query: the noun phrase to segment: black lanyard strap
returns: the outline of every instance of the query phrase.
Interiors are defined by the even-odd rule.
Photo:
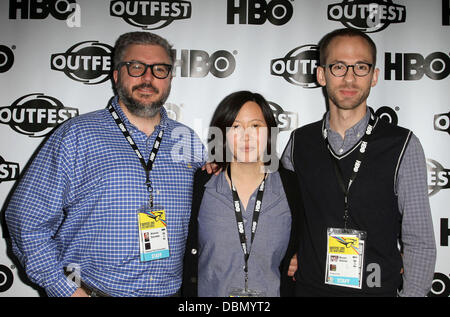
[[[340,189],[341,189],[344,195],[344,228],[347,229],[347,227],[349,216],[349,206],[348,197],[351,185],[352,185],[361,167],[365,154],[367,150],[369,139],[375,126],[376,122],[376,118],[370,108],[370,118],[364,135],[361,140],[357,157],[353,165],[353,167],[347,186],[345,186],[343,174],[341,169],[338,163],[338,159],[333,155],[333,151],[328,139],[327,133],[324,120],[323,127],[323,137],[328,149],[331,158],[334,164],[334,168]]]
[[[230,180],[233,198],[233,202],[239,237],[241,245],[242,250],[244,254],[244,259],[245,263],[244,267],[245,277],[245,289],[248,290],[248,261],[253,243],[255,237],[259,219],[264,191],[265,185],[265,180],[267,173],[264,174],[264,178],[259,186],[256,198],[253,214],[252,224],[251,231],[251,245],[249,249],[247,246],[247,238],[246,238],[242,212],[240,204],[240,199],[238,195],[237,191],[232,182],[231,175],[230,166],[227,170],[227,174]]]
[[[142,166],[146,174],[146,181],[145,183],[150,194],[149,204],[153,208],[153,194],[152,196],[153,189],[152,184],[150,178],[150,173],[153,167],[162,139],[164,132],[163,128],[160,130],[154,142],[148,161],[146,163],[141,153],[122,120],[117,113],[111,103],[108,105],[108,109],[113,118],[115,122],[134,151],[139,159]]]

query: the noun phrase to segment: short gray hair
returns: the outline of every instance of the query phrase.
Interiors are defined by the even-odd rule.
[[[134,32],[130,32],[122,34],[117,40],[115,44],[114,51],[113,64],[115,70],[120,62],[121,62],[126,50],[127,50],[130,45],[157,45],[162,47],[166,52],[170,59],[172,64],[173,64],[175,60],[175,56],[172,50],[172,46],[167,40],[160,36],[156,34],[149,32],[139,31]]]

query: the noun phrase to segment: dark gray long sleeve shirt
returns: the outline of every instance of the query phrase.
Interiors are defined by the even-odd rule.
[[[205,186],[205,191],[198,216],[199,228],[198,297],[224,297],[229,296],[231,288],[244,288],[244,255],[240,245],[231,190],[223,173],[213,176]],[[279,172],[268,173],[254,242],[251,245],[251,229],[257,189],[253,193],[250,198],[246,210],[242,205],[245,232],[247,239],[247,245],[250,249],[250,255],[248,264],[249,284],[249,289],[257,290],[270,297],[280,297],[280,272],[279,267],[288,246],[291,227],[291,214]]]

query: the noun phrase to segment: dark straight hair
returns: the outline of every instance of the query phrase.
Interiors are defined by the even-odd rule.
[[[224,171],[230,162],[226,162],[227,154],[229,151],[226,140],[227,129],[231,127],[243,105],[247,102],[252,101],[259,105],[268,128],[268,135],[266,147],[267,154],[273,156],[276,152],[276,135],[274,135],[274,142],[272,142],[272,130],[277,131],[271,128],[277,129],[277,124],[269,104],[262,95],[248,91],[237,91],[225,97],[218,105],[212,117],[210,124],[210,128],[208,138],[209,153],[212,158],[219,157],[224,158],[220,161],[212,160],[217,164],[218,164]],[[217,136],[213,130],[218,128],[221,132],[221,140],[216,140]],[[223,151],[220,154],[216,151]],[[216,138],[211,138],[213,134]]]

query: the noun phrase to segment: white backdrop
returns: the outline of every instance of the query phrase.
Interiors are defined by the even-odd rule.
[[[414,131],[421,141],[428,161],[430,198],[438,253],[432,296],[450,296],[449,214],[450,160],[449,154],[450,126],[449,96],[450,50],[450,0],[343,0],[216,0],[164,1],[110,0],[95,1],[81,0],[2,0],[0,4],[0,203],[2,207],[2,238],[0,242],[0,296],[36,296],[40,293],[30,284],[10,251],[7,231],[4,221],[4,210],[18,178],[45,137],[56,125],[76,115],[103,108],[113,93],[109,77],[111,48],[119,35],[127,31],[150,30],[168,39],[174,46],[177,59],[171,94],[166,105],[172,117],[192,127],[204,138],[213,111],[222,98],[232,92],[243,89],[261,93],[270,101],[281,128],[278,152],[282,152],[292,129],[320,119],[326,109],[322,91],[312,79],[317,61],[316,43],[325,33],[344,26],[360,29],[368,33],[378,46],[379,83],[372,91],[368,103],[384,118]]]

